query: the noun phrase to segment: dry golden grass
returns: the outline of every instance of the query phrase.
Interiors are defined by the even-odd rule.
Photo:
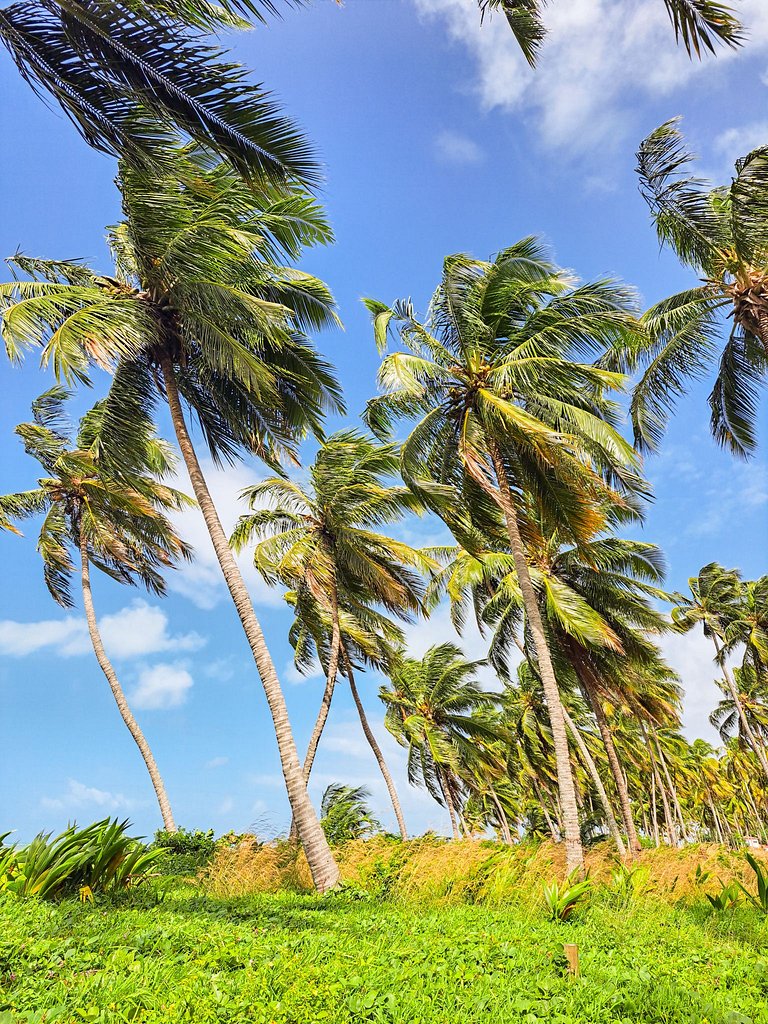
[[[552,843],[522,843],[512,847],[493,842],[473,840],[450,841],[430,835],[404,842],[380,837],[351,842],[335,850],[344,883],[381,897],[405,901],[471,902],[497,906],[509,902],[540,902],[542,882],[565,877],[564,848]],[[743,856],[716,844],[645,850],[626,867],[634,870],[634,891],[674,902],[719,889],[719,881],[752,881],[752,873]],[[290,843],[262,843],[248,836],[235,847],[220,849],[200,877],[201,884],[215,895],[229,896],[286,891],[312,891],[311,878],[305,856]],[[606,842],[587,852],[586,861],[590,876],[597,883],[609,884],[621,864],[615,851]]]

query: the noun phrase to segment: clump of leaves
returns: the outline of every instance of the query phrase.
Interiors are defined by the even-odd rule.
[[[578,881],[577,874],[573,872],[563,884],[556,881],[544,885],[543,890],[544,898],[550,919],[559,922],[565,922],[570,918],[593,888],[592,881],[587,877]]]
[[[764,867],[751,853],[747,852],[744,857],[756,876],[757,892],[753,893],[741,882],[737,883],[741,892],[745,895],[752,905],[764,915],[768,915],[768,868]]]
[[[726,884],[721,881],[721,888],[720,892],[714,894],[704,893],[713,910],[720,912],[729,911],[735,909],[739,901],[741,891],[738,882],[733,882]]]
[[[647,882],[647,872],[639,866],[630,868],[620,862],[613,871],[609,893],[615,905],[625,907],[630,903]]]
[[[53,839],[50,833],[40,833],[25,847],[6,849],[0,852],[0,891],[8,891],[20,896],[37,896],[50,899],[79,894],[82,900],[92,900],[95,893],[125,889],[145,879],[162,854],[157,850],[148,850],[138,839],[127,836],[130,822],[105,819],[82,829],[73,824]]]
[[[209,863],[217,848],[217,842],[214,837],[214,830],[188,830],[181,828],[175,832],[169,832],[161,829],[155,832],[152,848],[163,851],[162,867],[163,873],[176,875],[193,874]]]
[[[354,787],[331,783],[326,789],[323,795],[321,805],[321,824],[330,844],[335,845],[366,837],[379,830],[381,826],[372,813],[368,804],[370,793],[365,787]]]

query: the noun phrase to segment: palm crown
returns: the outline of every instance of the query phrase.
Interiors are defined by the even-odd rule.
[[[0,38],[23,76],[36,92],[52,94],[87,142],[96,148],[144,166],[164,163],[164,149],[174,141],[169,126],[225,157],[249,180],[265,177],[273,181],[315,180],[317,171],[307,142],[263,89],[248,82],[243,68],[226,60],[226,53],[205,39],[205,30],[246,25],[238,15],[260,16],[275,9],[271,0],[221,0],[216,5],[203,0],[152,0],[140,4],[129,0],[54,0],[18,0],[0,10]]]
[[[118,476],[102,465],[98,451],[103,405],[98,405],[85,416],[74,439],[62,408],[68,394],[58,386],[42,395],[33,404],[34,422],[22,424],[16,429],[26,451],[40,463],[46,474],[34,489],[0,497],[0,527],[16,531],[13,522],[42,514],[38,548],[44,563],[44,579],[54,599],[64,606],[72,606],[70,581],[75,569],[70,553],[73,548],[84,552],[90,563],[121,583],[139,582],[157,594],[166,589],[162,573],[191,551],[177,536],[166,514],[189,504],[187,497],[157,479],[171,471],[174,464],[169,448],[155,436],[149,421],[133,432],[131,458],[125,460]]]
[[[631,409],[637,445],[654,448],[662,436],[670,411],[689,380],[701,377],[720,358],[715,381],[709,400],[713,436],[740,457],[750,454],[756,445],[755,422],[758,398],[768,364],[768,235],[766,231],[768,204],[768,149],[758,149],[736,163],[736,175],[730,186],[716,187],[685,173],[691,159],[675,121],[668,121],[644,140],[637,155],[641,190],[650,207],[659,238],[703,279],[703,283],[661,301],[645,313],[646,339],[636,350],[627,352],[619,365],[633,371],[639,364],[643,371],[632,398]],[[733,317],[729,328],[725,316]]]

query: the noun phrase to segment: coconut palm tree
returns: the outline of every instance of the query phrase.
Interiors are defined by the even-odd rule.
[[[682,42],[689,56],[701,57],[704,51],[715,52],[716,44],[721,43],[733,47],[741,46],[744,38],[742,26],[731,8],[714,0],[662,0],[673,26],[676,40]],[[478,0],[482,14],[498,11],[504,15],[528,63],[534,68],[546,33],[542,13],[547,0]]]
[[[475,759],[478,742],[495,743],[497,735],[493,722],[477,713],[498,705],[498,695],[482,689],[475,676],[482,662],[467,662],[458,647],[450,642],[432,646],[421,659],[400,656],[390,666],[390,683],[381,688],[380,696],[386,707],[385,724],[394,737],[408,750],[408,778],[411,783],[424,786],[433,797],[448,809],[454,838],[460,838],[462,764]]]
[[[758,739],[762,749],[768,736],[768,691],[765,678],[760,675],[749,661],[745,661],[742,667],[733,669],[733,680],[738,696],[738,707],[730,692],[730,686],[724,679],[716,682],[726,695],[718,704],[710,716],[710,722],[718,731],[724,742],[735,736],[743,736],[743,728],[740,709],[749,724],[753,736]]]
[[[537,241],[528,237],[485,263],[460,254],[445,258],[441,283],[433,297],[426,323],[419,322],[409,301],[390,307],[368,299],[377,341],[383,349],[392,323],[400,323],[400,336],[408,351],[386,355],[378,375],[383,394],[369,402],[366,417],[374,432],[386,434],[396,419],[422,417],[402,448],[401,469],[405,480],[445,521],[460,543],[466,543],[473,526],[497,535],[503,529],[512,556],[551,719],[570,872],[583,864],[576,797],[557,682],[527,559],[520,515],[530,494],[536,494],[547,515],[560,522],[563,534],[581,544],[604,522],[601,508],[610,495],[622,501],[604,480],[625,491],[641,487],[635,454],[615,428],[616,410],[607,393],[623,386],[624,378],[573,358],[619,344],[630,345],[637,329],[630,293],[613,282],[577,285],[572,277],[552,264]]]
[[[308,429],[318,432],[325,409],[341,409],[340,389],[330,368],[317,354],[301,330],[336,322],[331,294],[318,279],[277,262],[278,257],[295,258],[304,244],[327,240],[331,235],[317,203],[298,192],[287,197],[265,185],[258,191],[244,185],[227,165],[213,163],[206,154],[188,147],[166,155],[167,173],[149,175],[123,163],[119,177],[125,220],[108,233],[116,261],[115,276],[103,277],[80,264],[16,258],[15,264],[34,279],[0,287],[3,338],[13,357],[21,357],[25,346],[40,346],[59,374],[84,377],[92,363],[107,365],[121,356],[104,408],[112,426],[101,441],[107,451],[121,446],[127,408],[138,407],[148,416],[160,398],[168,403],[176,438],[225,580],[256,663],[273,720],[290,803],[317,887],[324,890],[338,882],[338,870],[308,796],[280,683],[246,587],[213,502],[187,423],[182,402],[192,410],[214,462],[233,462],[245,451],[275,463],[281,456],[296,459],[296,445]]]
[[[675,119],[657,128],[642,143],[637,157],[641,191],[650,208],[659,239],[702,279],[702,283],[656,303],[645,315],[646,342],[617,354],[608,363],[633,371],[639,366],[643,369],[630,405],[637,445],[651,449],[660,442],[671,409],[689,381],[699,378],[718,362],[716,377],[709,399],[712,433],[718,442],[743,458],[752,453],[756,445],[755,420],[759,395],[768,367],[768,268],[766,260],[766,210],[768,206],[768,148],[757,149],[736,163],[736,175],[729,186],[716,187],[686,173],[691,158]]]
[[[206,38],[207,31],[245,25],[240,16],[244,14],[260,18],[275,7],[270,0],[220,0],[215,5],[204,0],[150,0],[139,4],[126,0],[51,0],[17,0],[0,9],[0,39],[26,81],[39,94],[53,97],[86,141],[97,149],[142,164],[163,162],[163,149],[175,141],[169,131],[175,129],[229,160],[248,180],[265,176],[273,181],[314,180],[317,172],[308,143],[262,87],[248,83],[243,67],[228,61],[226,53]]]
[[[382,535],[377,529],[400,519],[406,510],[420,507],[411,490],[392,482],[400,463],[397,445],[378,443],[355,430],[343,430],[326,439],[318,451],[306,485],[280,477],[269,478],[243,492],[254,511],[240,518],[230,541],[237,552],[255,542],[254,565],[270,586],[279,583],[306,598],[295,602],[296,615],[311,620],[322,629],[322,619],[330,621],[331,633],[323,698],[304,761],[304,776],[307,781],[330,708],[340,662],[347,675],[341,613],[350,618],[365,607],[378,606],[405,621],[422,610],[423,585],[419,573],[428,572],[437,565],[407,544]],[[398,798],[393,793],[397,816],[402,821]]]
[[[330,843],[336,845],[364,838],[380,828],[380,824],[373,815],[368,803],[371,793],[364,787],[354,787],[336,783],[328,786],[323,793],[321,804],[321,824]]]
[[[189,503],[181,493],[159,481],[174,470],[174,461],[168,447],[156,437],[150,421],[135,423],[126,456],[117,475],[99,457],[99,438],[104,427],[102,403],[85,415],[74,439],[63,409],[68,395],[64,388],[54,387],[33,402],[33,422],[19,425],[16,429],[27,453],[36,459],[46,473],[34,489],[0,497],[0,528],[19,533],[13,522],[43,515],[37,547],[43,561],[44,580],[53,598],[64,607],[72,607],[71,576],[78,570],[71,554],[76,551],[88,631],[97,660],[107,680],[121,716],[141,754],[150,777],[167,831],[177,831],[166,789],[152,751],[129,706],[116,673],[106,653],[98,627],[91,588],[90,571],[92,565],[120,583],[142,585],[157,595],[166,591],[162,572],[190,554],[189,548],[179,539],[166,515]]]
[[[722,672],[740,721],[740,731],[758,759],[765,777],[768,779],[768,760],[764,746],[754,733],[741,702],[735,681],[726,661],[726,657],[738,643],[749,643],[753,635],[757,644],[752,649],[760,652],[763,632],[759,619],[760,598],[755,602],[754,595],[763,593],[762,588],[752,589],[752,615],[745,604],[745,587],[737,570],[727,570],[714,561],[704,566],[695,577],[689,579],[690,596],[675,595],[676,603],[672,610],[672,619],[677,629],[686,633],[701,623],[705,636],[712,640],[715,650],[716,660]]]

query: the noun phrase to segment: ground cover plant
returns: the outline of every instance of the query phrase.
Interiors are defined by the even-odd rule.
[[[669,878],[669,866],[676,860],[684,895],[651,893],[636,885],[629,897],[607,872],[609,857],[603,856],[604,878],[565,922],[549,919],[541,882],[510,885],[505,900],[470,903],[468,891],[413,899],[405,885],[382,899],[372,871],[365,881],[325,896],[285,891],[225,897],[214,895],[207,884],[178,878],[155,878],[138,890],[88,903],[0,897],[0,1020],[5,1024],[56,1022],[259,1022],[263,1024],[308,1024],[316,1022],[467,1022],[487,1019],[521,1022],[664,1022],[670,1024],[757,1024],[768,1021],[768,921],[745,902],[725,914],[713,911],[694,879],[695,865],[721,856],[717,850],[661,851],[658,876]],[[415,856],[449,847],[461,858],[462,847],[428,838],[407,844]],[[563,853],[542,844],[525,851],[537,869]],[[562,950],[565,942],[579,945],[581,975],[570,976]],[[481,844],[486,859],[512,854],[495,843]],[[339,856],[360,862],[362,842]],[[381,861],[383,841],[368,850],[369,862]],[[404,843],[389,841],[390,850],[402,854]]]

